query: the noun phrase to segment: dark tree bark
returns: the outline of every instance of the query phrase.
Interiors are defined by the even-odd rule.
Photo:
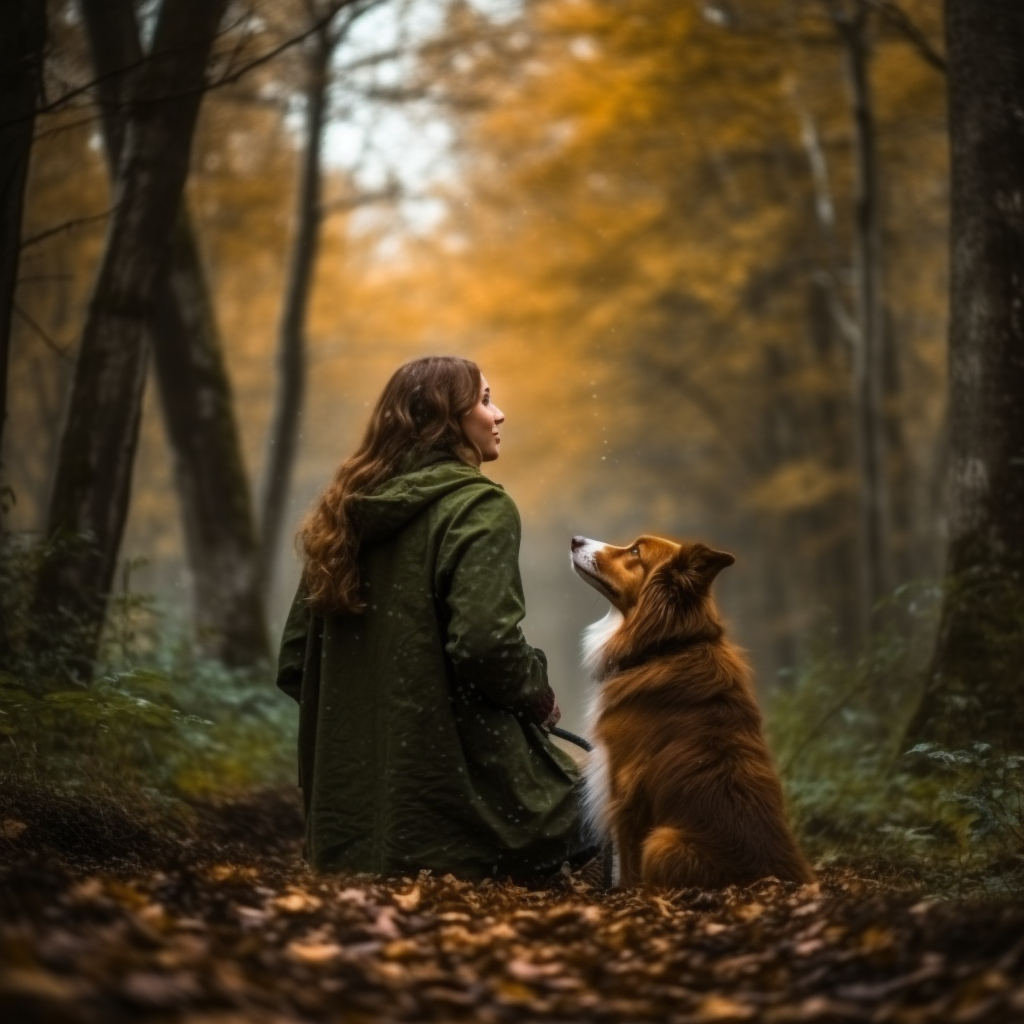
[[[262,598],[259,590],[257,540],[251,499],[214,310],[186,205],[182,204],[173,238],[169,274],[158,286],[155,313],[149,328],[163,415],[174,458],[174,470],[194,588],[196,632],[203,653],[232,666],[250,666],[268,658],[270,653]],[[140,66],[144,57],[132,1],[80,0],[97,78],[107,152],[113,181],[122,149],[126,106],[125,87],[132,69]]]
[[[127,513],[146,367],[145,326],[150,322],[160,276],[167,265],[171,240],[187,174],[193,133],[204,87],[207,62],[226,0],[164,0],[158,17],[152,51],[132,83],[123,149],[116,179],[115,204],[97,277],[86,316],[48,514],[48,536],[75,536],[85,541],[50,566],[40,579],[40,603],[60,605],[77,624],[80,638],[77,671],[84,676],[94,658]]]
[[[812,274],[807,293],[807,322],[813,363],[821,369],[824,380],[843,380],[843,387],[823,391],[814,401],[807,432],[816,441],[817,454],[837,477],[858,478],[858,467],[854,462],[851,426],[853,406],[849,399],[850,356],[860,342],[859,332],[843,296],[835,207],[826,153],[816,124],[797,87],[791,90],[791,100],[801,125],[801,137],[813,186],[818,245],[810,258],[821,267]],[[836,646],[848,654],[855,653],[868,632],[868,605],[862,580],[862,518],[853,493],[837,493],[811,512],[805,527],[811,536],[820,537],[820,557],[816,560],[817,578],[816,597],[826,605]]]
[[[305,67],[305,115],[302,156],[296,199],[295,228],[278,331],[278,386],[268,439],[261,505],[261,587],[265,600],[271,594],[298,444],[306,385],[306,321],[313,284],[322,218],[322,150],[333,54],[354,23],[385,0],[328,0],[320,5],[314,0],[305,0],[307,19],[312,29],[307,38],[307,59]]]
[[[886,347],[880,213],[875,124],[869,77],[868,7],[860,0],[850,9],[834,5],[831,14],[845,52],[854,143],[856,193],[854,199],[854,266],[856,282],[854,304],[858,338],[854,362],[855,407],[857,411],[857,442],[861,480],[861,495],[863,598],[869,610],[890,588],[887,552],[887,513],[885,431],[883,411],[883,389]]]
[[[884,354],[883,379],[883,416],[886,490],[887,502],[887,561],[891,586],[902,584],[919,577],[921,568],[918,556],[922,546],[916,534],[913,513],[913,491],[915,484],[915,466],[908,449],[905,426],[903,369],[891,309],[887,308],[885,335],[887,342]]]
[[[274,416],[269,435],[261,514],[262,592],[266,598],[272,592],[278,546],[280,542],[298,442],[306,382],[306,354],[305,327],[322,221],[321,196],[323,131],[326,119],[331,60],[336,40],[325,23],[310,37],[305,94],[306,109],[302,162],[296,200],[295,231],[278,333],[278,355],[279,377]]]
[[[1024,6],[1017,0],[946,0],[952,207],[951,213],[950,444],[948,578],[936,648],[920,708],[907,733],[910,741],[932,740],[959,748],[977,739],[1004,749],[1024,749],[1024,355]]]
[[[46,37],[46,0],[16,0],[4,13],[4,29],[0,34],[0,442],[5,422],[10,335],[19,260],[24,192],[32,143],[35,111],[42,83],[43,56]]]
[[[174,469],[194,584],[196,634],[202,651],[232,667],[251,666],[269,659],[271,653],[258,572],[260,562],[250,487],[243,459],[213,307],[191,225],[183,209],[175,231],[169,283],[158,295],[155,319],[151,327],[157,381],[166,426],[174,454]]]
[[[802,527],[804,534],[817,538],[818,557],[812,560],[816,577],[815,596],[829,609],[832,642],[844,653],[852,655],[863,641],[867,625],[863,595],[850,582],[857,579],[861,554],[859,522],[851,487],[832,495],[811,511]],[[848,351],[840,338],[833,308],[835,300],[828,283],[816,278],[810,282],[807,298],[807,319],[813,359],[824,380],[837,382],[813,397],[807,416],[806,436],[812,438],[817,455],[835,478],[855,480],[857,475],[852,453],[852,412],[846,383],[849,373]]]

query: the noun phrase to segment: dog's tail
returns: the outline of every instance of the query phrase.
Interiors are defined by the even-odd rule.
[[[668,888],[698,886],[703,887],[713,887],[720,884],[719,872],[713,864],[709,863],[687,839],[683,830],[670,826],[662,826],[652,830],[644,841],[641,851],[641,882],[647,886]]]
[[[712,846],[698,840],[681,829],[669,826],[653,828],[641,847],[641,883],[653,887],[676,888],[716,888],[733,883],[744,883],[772,876],[783,880],[803,883],[814,881],[813,873],[783,828],[778,846],[760,852],[760,856],[743,855],[734,844],[724,848],[720,842]]]

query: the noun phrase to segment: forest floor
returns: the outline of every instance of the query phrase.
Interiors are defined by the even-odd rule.
[[[819,882],[805,887],[768,882],[739,891],[603,891],[581,876],[561,875],[541,888],[430,877],[382,882],[360,877],[316,877],[303,869],[298,854],[299,810],[291,795],[272,791],[242,800],[201,803],[159,828],[108,799],[72,800],[55,792],[10,792],[0,792],[0,1020],[14,1024],[114,1024],[121,1021],[181,1021],[189,1024],[414,1021],[772,1022],[852,1021],[959,1024],[1024,1021],[1024,901],[935,900],[890,871],[884,879],[849,869],[822,869]]]

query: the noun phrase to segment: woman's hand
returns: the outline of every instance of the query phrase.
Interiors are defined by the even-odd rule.
[[[560,721],[561,713],[554,694],[549,686],[545,690],[535,695],[530,702],[530,717],[542,730],[549,731]]]
[[[548,732],[558,724],[561,716],[561,712],[556,700],[553,704],[551,711],[545,720],[540,723],[540,728],[546,732]]]

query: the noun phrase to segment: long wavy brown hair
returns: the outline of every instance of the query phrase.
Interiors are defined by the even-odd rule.
[[[470,360],[448,356],[432,356],[406,362],[391,376],[376,404],[360,446],[340,467],[305,517],[297,538],[304,557],[303,578],[307,603],[317,612],[360,613],[365,609],[357,560],[360,539],[349,513],[354,497],[369,494],[398,473],[402,462],[431,450],[446,450],[466,462],[479,463],[479,452],[464,434],[460,419],[478,403],[482,378],[478,366]]]

